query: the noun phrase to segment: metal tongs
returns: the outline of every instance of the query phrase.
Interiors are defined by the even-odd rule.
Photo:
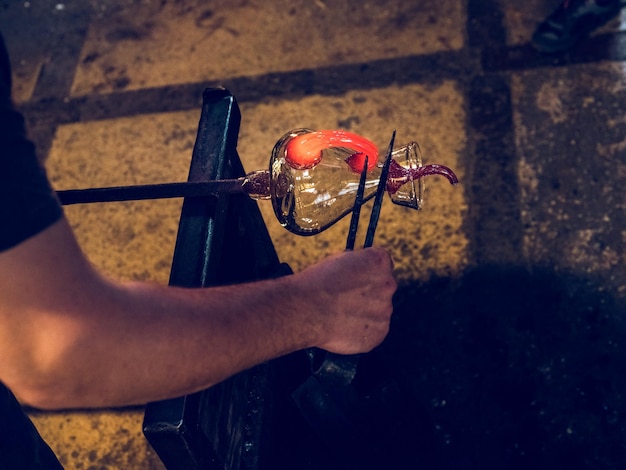
[[[396,131],[394,129],[385,160],[382,168],[378,186],[364,244],[364,248],[371,247],[373,244],[374,237],[379,218],[384,195],[387,186],[386,182],[388,177]],[[365,187],[368,165],[368,156],[366,155],[355,200],[346,246],[346,250],[353,250],[354,248],[359,221],[361,207],[365,201],[364,200]]]
[[[292,397],[302,416],[315,431],[332,447],[340,447],[344,450],[357,448],[360,433],[359,426],[353,419],[353,409],[359,402],[356,391],[351,384],[356,374],[360,355],[341,355],[314,348],[306,351],[311,367],[311,375],[291,393]],[[395,136],[394,130],[382,169],[363,248],[372,246],[379,218],[388,176]],[[355,200],[345,250],[354,250],[359,221],[361,207],[365,201],[364,195],[368,168],[368,156],[366,155]]]

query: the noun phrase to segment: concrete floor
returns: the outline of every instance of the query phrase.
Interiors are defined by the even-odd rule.
[[[14,62],[15,94],[56,189],[185,181],[196,135],[202,92],[208,86],[225,85],[237,99],[243,114],[238,149],[246,171],[265,168],[274,143],[289,128],[346,128],[366,136],[384,148],[394,128],[399,142],[419,141],[426,163],[443,163],[456,171],[462,183],[454,188],[439,178],[427,179],[424,209],[417,213],[385,202],[376,243],[392,251],[401,288],[391,337],[364,367],[392,369],[410,395],[423,426],[415,454],[427,468],[616,468],[626,460],[624,449],[626,401],[621,373],[626,362],[622,333],[626,286],[626,198],[623,187],[626,176],[626,37],[619,17],[569,53],[552,58],[536,54],[527,44],[533,29],[559,2],[547,1],[506,2],[502,0],[344,1],[107,0],[83,2],[0,0],[0,27]],[[66,211],[89,258],[112,277],[167,282],[181,204],[179,200],[70,206]],[[154,469],[163,467],[141,434],[142,409],[30,414],[67,469]],[[298,270],[330,253],[344,249],[347,219],[316,237],[296,237],[278,225],[268,202],[259,204],[280,258]]]

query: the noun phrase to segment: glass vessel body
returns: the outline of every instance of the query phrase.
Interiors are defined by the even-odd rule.
[[[320,161],[310,168],[298,169],[288,162],[286,151],[288,144],[294,137],[316,131],[309,129],[296,129],[284,135],[275,145],[270,161],[270,192],[273,208],[278,221],[291,232],[301,235],[314,235],[324,230],[352,211],[359,183],[360,170],[349,166],[350,157],[360,152],[347,143],[343,146],[334,146],[322,150]],[[408,171],[390,172],[387,188],[392,201],[397,204],[417,209],[421,208],[423,189],[422,179],[412,179]],[[416,169],[422,166],[420,151],[417,143],[413,142],[393,150],[392,158],[399,166],[397,170]],[[376,156],[368,155],[369,160],[373,157],[377,160],[375,165],[369,165],[365,188],[365,200],[373,198],[380,182],[381,170],[386,156],[378,152]]]

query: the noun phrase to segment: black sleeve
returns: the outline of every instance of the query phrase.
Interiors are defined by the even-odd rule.
[[[20,470],[25,469],[40,470],[63,470],[61,465],[50,448],[43,440],[32,423],[27,416],[18,402],[10,391],[0,383],[0,467],[4,470]]]
[[[45,229],[61,217],[62,209],[49,183],[44,169],[37,159],[34,146],[27,138],[23,117],[14,109],[11,99],[11,75],[8,57],[1,34],[0,37],[0,251],[10,248]]]

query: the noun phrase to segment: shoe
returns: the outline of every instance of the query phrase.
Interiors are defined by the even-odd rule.
[[[581,39],[587,36],[594,30],[602,26],[616,16],[623,6],[621,0],[613,0],[604,5],[600,5],[594,0],[564,0],[558,8],[544,21],[539,25],[533,35],[531,42],[534,48],[541,52],[550,53],[562,52],[570,48]]]

